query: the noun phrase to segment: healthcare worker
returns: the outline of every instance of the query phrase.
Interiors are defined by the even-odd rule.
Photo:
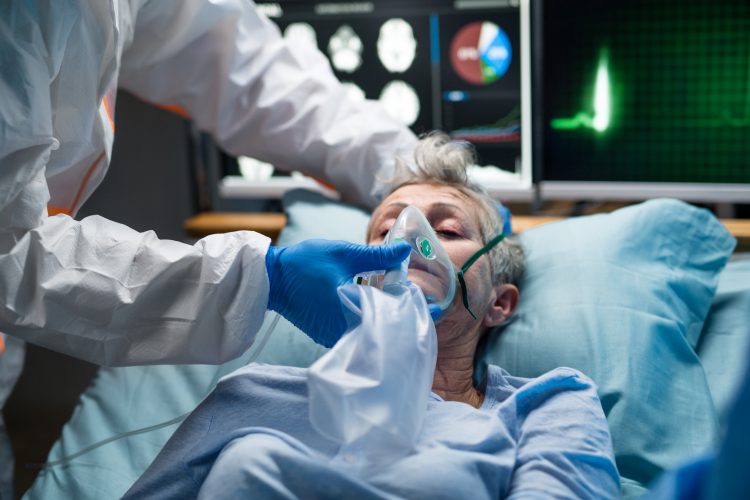
[[[344,329],[334,285],[347,275],[402,259],[404,247],[372,250],[340,243],[307,243],[289,249],[268,252],[269,239],[249,232],[210,236],[192,246],[157,239],[153,233],[141,233],[100,217],[72,218],[105,176],[112,149],[116,91],[118,87],[187,116],[231,154],[245,154],[328,180],[350,199],[372,206],[378,197],[378,175],[386,175],[395,154],[411,150],[417,139],[403,126],[390,119],[376,102],[350,100],[332,73],[325,57],[314,48],[285,41],[274,26],[247,0],[5,0],[0,3],[0,332],[102,365],[187,362],[218,363],[241,354],[251,343],[268,306],[281,312],[319,342],[330,346]]]

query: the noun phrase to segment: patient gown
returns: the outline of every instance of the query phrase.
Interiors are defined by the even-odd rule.
[[[560,367],[534,379],[515,378],[496,366],[489,366],[484,384],[485,400],[479,409],[463,403],[446,401],[432,394],[414,453],[383,465],[365,475],[343,466],[333,466],[330,462],[340,446],[317,433],[309,422],[306,369],[254,364],[227,375],[176,432],[149,468],[124,498],[458,498],[542,497],[569,498],[617,498],[620,490],[608,428],[593,382],[575,370]]]

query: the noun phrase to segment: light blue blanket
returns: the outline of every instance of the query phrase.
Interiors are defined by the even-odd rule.
[[[228,375],[175,433],[151,467],[126,495],[126,499],[157,498],[522,498],[537,497],[587,499],[616,498],[621,490],[607,425],[593,382],[575,370],[561,367],[532,380],[513,377],[494,365],[488,367],[484,401],[480,409],[460,402],[447,402],[434,395],[429,403],[414,452],[404,457],[400,454],[379,460],[374,468],[360,469],[354,452],[336,462],[339,444],[316,432],[310,422],[306,369],[254,364]]]

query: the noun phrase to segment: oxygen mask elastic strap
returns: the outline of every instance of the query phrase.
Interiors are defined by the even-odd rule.
[[[478,319],[469,307],[467,286],[465,282],[464,275],[475,262],[483,255],[490,251],[505,238],[505,234],[501,233],[491,240],[479,250],[469,258],[457,273],[457,277],[460,284],[463,304],[466,309],[473,318]]]

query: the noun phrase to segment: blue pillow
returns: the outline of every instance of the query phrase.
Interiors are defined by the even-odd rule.
[[[317,192],[304,189],[295,189],[286,193],[282,200],[283,206],[287,216],[287,223],[275,243],[280,246],[287,246],[307,239],[318,238],[349,241],[355,243],[364,243],[366,239],[366,230],[370,215],[365,211],[344,203],[333,200]]]
[[[749,362],[746,358],[747,345],[750,340],[750,259],[730,262],[722,273],[710,312],[707,318],[697,346],[697,351],[705,370],[709,386],[719,417],[720,423],[724,423],[725,414],[739,385],[744,367]]]
[[[519,236],[526,253],[526,270],[520,285],[521,297],[515,318],[501,330],[492,331],[479,358],[479,373],[487,363],[495,363],[517,376],[535,377],[558,366],[570,366],[587,374],[598,384],[600,397],[610,425],[618,467],[623,479],[623,494],[634,497],[663,470],[710,449],[717,436],[717,418],[706,375],[695,349],[716,288],[719,276],[736,242],[710,212],[673,200],[654,200],[606,214],[572,219],[531,229]]]

